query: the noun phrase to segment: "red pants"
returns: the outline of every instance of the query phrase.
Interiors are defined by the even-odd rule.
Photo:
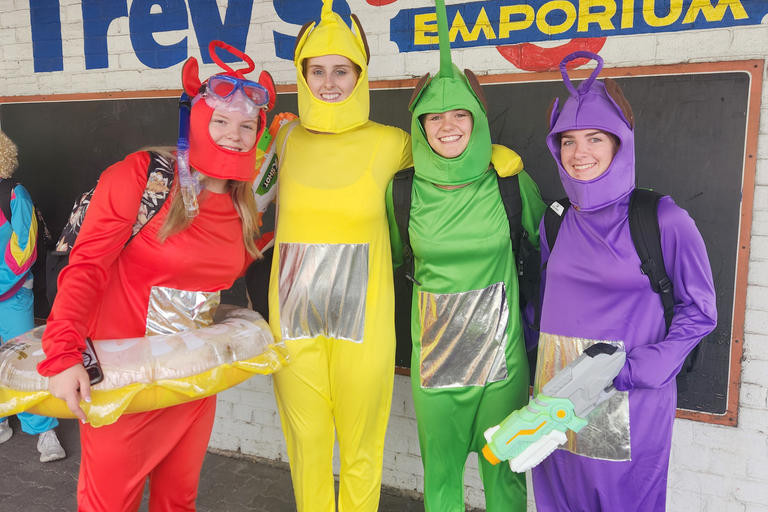
[[[80,434],[82,451],[78,487],[78,511],[104,512],[137,511],[140,505],[146,478],[150,478],[150,493],[149,510],[153,512],[194,511],[200,473],[214,421],[216,397],[212,396],[200,400],[150,412],[124,415],[113,424],[97,428],[80,424]]]

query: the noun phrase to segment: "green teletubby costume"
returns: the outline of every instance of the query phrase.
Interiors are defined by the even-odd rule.
[[[546,207],[535,184],[523,169],[519,156],[503,146],[492,146],[484,99],[472,71],[461,73],[451,61],[444,0],[436,0],[440,51],[440,70],[434,78],[424,75],[411,102],[412,122],[411,126],[414,173],[409,231],[414,257],[414,283],[411,317],[412,352],[411,381],[423,464],[425,510],[439,512],[464,511],[463,472],[470,451],[480,452],[485,442],[483,431],[503,420],[509,411],[524,406],[528,400],[529,373],[519,307],[517,272],[510,240],[509,225],[495,176],[518,175],[523,208],[522,223],[533,244],[538,245],[538,224]],[[461,155],[451,159],[440,156],[429,145],[419,116],[463,108],[473,115],[473,127],[467,147]],[[482,457],[478,457],[488,511],[524,511],[526,507],[525,475],[513,473],[506,464],[492,466]],[[395,265],[403,263],[402,244],[395,220],[391,183],[387,192],[387,206]]]

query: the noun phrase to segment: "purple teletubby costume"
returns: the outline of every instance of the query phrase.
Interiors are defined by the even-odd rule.
[[[544,222],[540,225],[542,258],[546,268],[535,392],[589,345],[601,341],[625,347],[627,362],[613,382],[619,392],[589,415],[589,425],[576,435],[569,431],[568,442],[533,470],[535,499],[539,511],[595,512],[600,511],[665,511],[668,466],[676,404],[676,376],[690,350],[716,326],[715,292],[705,245],[692,219],[666,195],[657,206],[665,268],[674,285],[674,318],[667,333],[661,301],[640,270],[640,262],[629,233],[628,210],[631,191],[635,188],[634,141],[631,112],[617,86],[596,81],[603,59],[589,52],[578,52],[565,58],[559,67],[570,94],[559,114],[554,104],[547,143],[559,169],[560,178],[574,208],[567,209],[553,251],[547,245]],[[560,133],[585,128],[602,130],[617,136],[621,143],[609,167],[602,175],[586,182],[570,177],[560,162]],[[564,64],[580,56],[598,61],[596,71],[576,90],[571,83]]]

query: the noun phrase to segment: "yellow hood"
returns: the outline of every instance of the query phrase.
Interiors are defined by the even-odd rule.
[[[360,126],[369,120],[369,91],[367,70],[369,57],[369,53],[364,33],[356,16],[352,15],[354,32],[346,25],[340,16],[331,10],[332,0],[324,0],[320,23],[312,22],[303,28],[295,49],[294,60],[297,72],[298,107],[301,124],[308,129],[321,132],[340,133]],[[303,73],[303,60],[324,55],[343,55],[361,68],[357,83],[349,97],[339,103],[329,103],[316,98],[309,89]]]

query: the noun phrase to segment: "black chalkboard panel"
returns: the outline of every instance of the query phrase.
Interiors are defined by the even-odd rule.
[[[636,114],[637,184],[671,195],[696,221],[708,248],[717,290],[719,323],[716,330],[704,340],[697,367],[679,384],[678,407],[719,415],[726,411],[734,290],[749,83],[747,72],[730,72],[622,78],[618,79]],[[16,177],[27,186],[55,234],[61,230],[75,198],[93,185],[102,170],[125,155],[147,145],[174,145],[177,131],[177,105],[173,98],[23,103],[0,104],[0,126],[19,145],[21,166]],[[511,147],[520,153],[531,176],[538,182],[544,198],[550,200],[564,196],[553,161],[544,144],[547,125],[544,114],[554,96],[566,97],[564,87],[559,81],[485,85],[493,141]],[[410,118],[406,107],[412,91],[406,89],[379,89],[372,91],[371,119],[410,130]],[[397,320],[397,365],[408,368],[410,360],[410,332],[407,319],[402,314]],[[296,94],[279,94],[275,112],[296,110]],[[243,303],[244,286],[240,282],[227,300]],[[398,285],[397,300],[405,300],[405,287]]]

